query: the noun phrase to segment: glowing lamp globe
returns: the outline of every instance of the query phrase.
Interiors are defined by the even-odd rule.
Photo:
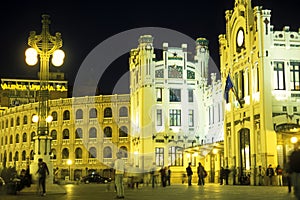
[[[25,60],[27,64],[31,66],[35,65],[38,61],[37,55],[38,55],[36,50],[33,48],[28,48],[25,52],[25,56],[26,56]]]
[[[55,50],[53,53],[52,58],[52,63],[54,66],[58,66],[57,67],[62,65],[64,61],[65,55],[65,54],[62,50],[58,49],[59,50]]]

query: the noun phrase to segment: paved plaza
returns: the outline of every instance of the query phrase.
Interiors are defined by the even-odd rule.
[[[196,185],[189,186],[185,185],[178,185],[180,184],[164,187],[157,187],[153,188],[149,186],[142,186],[137,189],[125,188],[125,199],[132,200],[183,200],[187,199],[192,200],[233,200],[276,200],[296,200],[293,194],[289,194],[286,186],[282,187],[276,186],[250,186],[207,184],[204,187]],[[48,194],[44,197],[39,196],[35,193],[31,192],[21,192],[16,195],[12,195],[0,194],[0,200],[32,200],[36,199],[67,200],[110,200],[115,199],[116,195],[113,189],[108,190],[107,184],[81,184],[77,185],[73,184],[69,184],[60,186],[66,191],[66,194]]]

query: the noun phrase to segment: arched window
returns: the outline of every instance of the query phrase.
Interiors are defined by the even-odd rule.
[[[82,149],[78,147],[77,149],[76,147],[75,154],[75,159],[82,159]]]
[[[16,143],[19,143],[19,134],[16,134],[16,139],[15,137]]]
[[[23,133],[22,140],[23,142],[27,142],[27,134],[25,133]]]
[[[15,153],[14,159],[15,161],[19,161],[19,152],[17,150]]]
[[[63,113],[63,120],[70,120],[70,111],[69,110],[65,110]]]
[[[13,136],[11,134],[10,137],[9,143],[12,144],[13,144]]]
[[[76,112],[76,119],[83,119],[83,113],[82,109],[78,109]]]
[[[65,147],[62,151],[62,159],[69,159],[69,150],[66,148]]]
[[[4,127],[8,128],[8,119],[6,119],[6,126]]]
[[[82,139],[83,135],[82,130],[81,128],[77,128],[75,132],[75,139]]]
[[[128,130],[126,126],[123,126],[119,128],[119,137],[128,137]]]
[[[16,120],[16,126],[19,126],[20,124],[20,117],[18,116]]]
[[[119,110],[119,117],[128,117],[128,109],[125,107],[121,107]]]
[[[89,133],[89,138],[97,138],[97,129],[95,127],[91,127],[93,128],[90,128]]]
[[[111,147],[108,147],[108,146],[104,148],[103,151],[103,157],[106,158],[112,158],[112,151]]]
[[[108,107],[104,109],[104,118],[111,118],[112,116],[112,109],[109,107]]]
[[[56,130],[52,130],[51,133],[52,140],[57,140],[57,131]]]
[[[24,161],[26,160],[26,151],[24,149],[22,152],[22,159],[21,157],[22,161]]]
[[[3,137],[1,137],[1,145],[3,145]]]
[[[14,125],[14,120],[15,119],[11,118],[11,123],[10,124],[12,128]]]
[[[51,114],[51,115],[53,118],[52,122],[53,121],[57,121],[58,119],[58,115],[56,111],[53,111]]]
[[[30,160],[34,160],[34,152],[35,151],[31,150],[30,155]]]
[[[51,155],[52,159],[57,159],[57,154],[56,149],[52,148],[54,149],[51,149]]]
[[[9,155],[9,160],[11,163],[12,159],[12,152],[10,152]]]
[[[97,156],[96,148],[95,147],[91,147],[89,150],[89,158],[96,158]]]
[[[89,118],[97,118],[97,112],[96,108],[91,108],[89,112]]]
[[[68,129],[64,129],[63,132],[63,139],[70,139],[69,136],[69,130]]]
[[[23,124],[27,124],[28,123],[28,119],[26,114],[23,118]]]
[[[112,137],[112,131],[111,127],[105,127],[104,130],[104,137]]]
[[[127,148],[126,146],[121,146],[119,150],[122,154],[122,157],[127,158],[128,157]]]
[[[34,141],[35,132],[32,132],[31,135],[31,141]]]
[[[8,139],[6,135],[5,137],[5,145],[7,145],[8,141]]]

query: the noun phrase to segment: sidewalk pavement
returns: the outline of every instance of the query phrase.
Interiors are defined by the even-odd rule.
[[[165,187],[158,186],[154,188],[150,186],[142,186],[137,189],[125,188],[125,199],[130,200],[184,200],[188,199],[197,200],[199,199],[204,200],[262,200],[266,199],[279,200],[297,200],[292,193],[288,193],[288,190],[286,186],[251,186],[208,184],[201,186],[196,185],[188,186],[185,184],[181,185],[178,184]],[[25,200],[44,199],[59,200],[63,199],[72,200],[110,200],[115,199],[116,195],[114,191],[113,185],[103,184],[81,184],[77,185],[70,184],[61,186],[66,192],[66,194],[48,194],[44,197],[39,196],[33,192],[21,192],[16,195],[5,195],[7,194],[0,195],[0,200]]]

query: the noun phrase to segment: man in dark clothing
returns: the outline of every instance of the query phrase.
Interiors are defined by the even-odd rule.
[[[191,166],[191,161],[188,165],[188,167],[186,169],[187,174],[188,178],[188,185],[191,186],[192,184],[191,185],[192,180],[192,176],[193,174]]]
[[[39,185],[39,189],[42,185],[42,190],[43,190],[41,194],[41,196],[45,196],[46,194],[46,172],[49,176],[49,170],[46,163],[45,162],[44,163],[42,158],[39,158],[38,161],[38,171],[35,173],[37,173],[39,177],[38,179]]]
[[[272,185],[273,179],[273,177],[275,173],[274,174],[274,169],[273,169],[271,164],[270,164],[267,169],[266,172],[266,176],[269,177],[269,185]]]
[[[229,184],[228,181],[229,176],[230,172],[230,168],[229,170],[228,166],[226,166],[225,171],[225,182],[227,186]]]
[[[202,164],[199,162],[198,165],[197,169],[198,179],[198,185],[203,185],[205,184],[204,180],[206,172]]]
[[[300,200],[300,149],[298,147],[299,144],[295,144],[295,150],[291,153],[290,158],[290,171],[292,174],[292,180],[294,188],[294,193],[298,200]]]
[[[223,185],[223,180],[225,177],[225,169],[222,167],[221,166],[220,173],[220,185]]]

